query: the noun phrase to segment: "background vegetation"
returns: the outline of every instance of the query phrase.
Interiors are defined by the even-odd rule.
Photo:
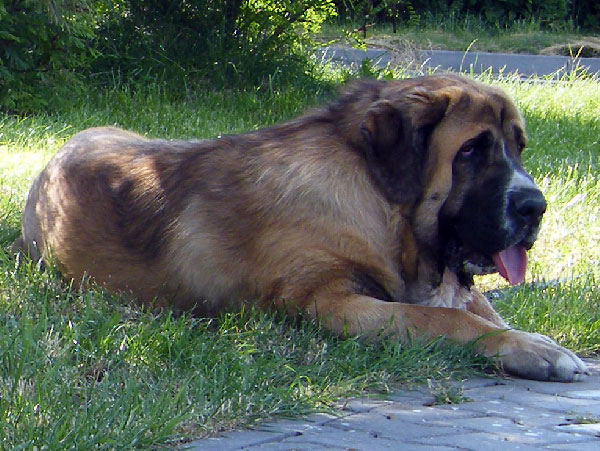
[[[576,26],[591,29],[600,27],[600,7],[597,3],[583,0],[399,0],[337,0],[336,4],[339,18],[364,24],[387,22],[394,24],[400,22],[409,22],[414,25],[431,17],[435,17],[442,20],[450,18],[463,18],[467,16],[481,17],[488,27],[506,27],[517,21],[530,21],[534,20],[545,27],[551,28],[562,25],[566,22],[570,22]]]
[[[597,2],[578,0],[401,0],[308,0],[300,2],[292,0],[149,0],[0,0],[0,109],[7,112],[24,113],[53,109],[56,104],[68,102],[87,89],[126,84],[132,88],[161,81],[177,94],[202,87],[261,86],[266,83],[291,84],[298,78],[315,76],[315,68],[306,51],[322,24],[334,24],[343,31],[366,34],[371,25],[402,25],[404,34],[425,28],[431,34],[433,24],[447,31],[449,24],[459,24],[459,28],[466,28],[471,42],[477,35],[476,29],[486,28],[499,30],[532,23],[541,31],[591,31],[600,29],[600,7]]]

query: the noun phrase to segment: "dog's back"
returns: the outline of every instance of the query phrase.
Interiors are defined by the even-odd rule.
[[[391,213],[369,181],[365,171],[355,171],[362,159],[334,134],[330,124],[322,123],[319,128],[303,126],[302,121],[314,120],[308,116],[300,120],[254,133],[205,141],[178,141],[150,140],[133,133],[114,128],[94,128],[77,134],[66,144],[34,182],[24,212],[22,238],[14,245],[27,250],[32,258],[52,258],[66,277],[78,282],[87,274],[112,291],[130,292],[140,301],[183,308],[197,307],[208,313],[224,309],[231,303],[255,299],[266,302],[288,298],[301,300],[307,297],[304,287],[312,287],[325,266],[330,279],[338,272],[348,272],[348,266],[382,266],[382,258],[391,258],[395,231],[386,229]]]

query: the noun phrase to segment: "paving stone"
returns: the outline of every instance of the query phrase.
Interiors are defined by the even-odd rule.
[[[557,426],[553,429],[556,431],[567,432],[575,432],[580,434],[591,435],[595,437],[600,438],[600,423],[596,423],[592,424],[573,424]],[[597,445],[600,449],[600,440]]]
[[[383,437],[379,437],[375,434],[363,431],[345,431],[331,428],[323,432],[302,434],[302,436],[290,437],[289,440],[283,440],[281,444],[287,445],[291,442],[299,445],[306,444],[320,444],[325,448],[330,447],[345,449],[366,450],[380,449],[398,450],[398,441]],[[309,449],[306,445],[298,449]],[[316,448],[310,447],[311,450]]]
[[[288,435],[291,433],[301,433],[309,431],[319,431],[323,430],[324,426],[318,424],[301,421],[283,421],[281,422],[264,423],[257,426],[254,430],[274,434],[283,434]]]
[[[468,390],[486,387],[492,387],[500,385],[505,385],[506,383],[502,380],[498,378],[494,377],[487,378],[480,377],[469,379],[458,384],[465,390]]]
[[[460,404],[444,405],[437,406],[436,409],[443,411],[451,411],[458,415],[462,413],[466,415],[469,412],[490,415],[500,415],[507,411],[511,412],[516,411],[522,406],[513,402],[493,398],[491,399],[483,399],[479,401],[473,401],[465,402]]]
[[[496,411],[487,415],[497,418],[504,418],[513,421],[514,423],[531,427],[549,427],[558,425],[568,423],[570,417],[574,417],[564,412],[559,412],[522,406],[512,403],[503,403],[496,406]],[[485,407],[478,409],[468,403],[463,405],[465,409],[469,409],[473,407],[475,411],[480,411],[484,410],[489,413],[489,408]],[[485,404],[483,403],[473,403],[476,404]]]
[[[326,413],[316,413],[318,414],[313,414],[306,417],[301,420],[304,421],[320,425],[325,424],[329,422],[347,416],[343,414],[334,415]],[[293,420],[296,421],[298,420]]]
[[[469,430],[472,432],[488,432],[513,433],[518,434],[535,432],[538,430],[529,425],[522,424],[506,418],[490,416],[461,419],[459,423],[461,428]]]
[[[405,405],[416,406],[423,406],[426,402],[426,398],[431,396],[428,390],[423,389],[419,390],[404,391],[393,392],[386,395],[386,398],[394,402],[399,402]]]
[[[367,414],[359,414],[329,423],[327,426],[346,431],[361,431],[376,435],[379,437],[389,438],[394,440],[407,441],[416,438],[449,434],[455,434],[463,431],[459,422],[454,423],[447,421],[443,424],[411,423],[406,421],[402,415],[392,416],[378,412],[371,412]]]
[[[391,400],[385,400],[365,398],[363,399],[351,399],[346,401],[338,407],[345,412],[367,412],[375,408],[390,405],[393,403]]]
[[[540,450],[537,446],[525,443],[512,441],[505,437],[501,437],[495,434],[483,433],[469,433],[450,436],[443,436],[418,440],[418,443],[428,446],[440,445],[452,447],[454,449],[479,451],[483,450],[488,451],[501,451],[518,450],[527,451]]]
[[[254,428],[253,430],[270,433],[279,433],[286,434],[292,432],[302,432],[308,430],[319,430],[322,426],[352,414],[348,414],[336,416],[323,413],[319,413],[303,418],[302,421],[294,420],[279,420],[262,423]]]
[[[599,445],[598,441],[585,441],[587,442],[582,442],[565,444],[561,444],[551,445],[544,449],[559,450],[563,450],[586,451],[597,451],[600,445]]]
[[[414,440],[413,442],[423,444],[438,444],[469,449],[482,450],[508,449],[509,446],[517,446],[521,449],[536,449],[554,443],[562,444],[589,441],[589,436],[585,436],[577,433],[561,433],[546,430],[546,431],[523,432],[521,431],[505,431],[481,432],[423,438]]]
[[[503,384],[494,384],[496,385],[486,386],[468,389],[463,392],[464,396],[473,401],[505,399],[507,395],[511,394],[517,397],[522,394],[526,395],[530,392],[525,388]]]
[[[253,430],[245,430],[229,432],[224,434],[220,437],[201,440],[184,445],[186,450],[197,451],[223,451],[247,448],[257,444],[270,442],[281,441],[288,436],[293,436],[297,434],[293,432],[285,434]]]
[[[578,413],[584,412],[596,416],[600,415],[600,401],[587,399],[567,398],[567,397],[530,392],[507,392],[503,399],[509,401],[528,406],[547,410],[560,411],[568,411]]]
[[[589,377],[584,381],[572,384],[564,383],[558,383],[534,381],[514,379],[510,381],[510,385],[523,388],[533,392],[577,398],[588,399],[600,399],[600,376],[595,377]]]
[[[375,451],[381,449],[391,449],[405,451],[457,451],[456,447],[402,443],[401,445],[396,444],[391,448],[379,448],[377,442],[362,443],[358,443],[350,447],[341,447],[325,442],[311,441],[301,442],[290,440],[273,446],[267,449],[273,450],[281,451],[285,450],[304,451],[308,450],[312,451],[336,449],[363,451]],[[261,447],[251,449],[266,449]]]
[[[569,391],[562,394],[562,396],[574,398],[600,400],[600,389],[595,390],[585,390]]]
[[[425,424],[429,422],[442,420],[453,421],[463,418],[479,416],[477,412],[466,410],[447,410],[436,407],[422,407],[416,408],[394,405],[383,408],[377,410],[377,412],[390,417],[390,419],[398,419],[410,423]]]
[[[394,445],[392,448],[378,447],[380,443],[375,441],[369,441],[368,443],[358,442],[350,447],[345,447],[338,444],[334,445],[327,441],[314,440],[313,438],[307,438],[306,440],[292,439],[287,440],[281,443],[271,443],[248,448],[252,450],[294,451],[300,451],[337,450],[344,450],[371,451],[381,449],[392,449],[404,451],[457,451],[456,447],[439,446],[431,445],[409,444]]]

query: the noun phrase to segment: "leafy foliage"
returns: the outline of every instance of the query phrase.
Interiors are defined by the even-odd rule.
[[[367,22],[391,22],[395,28],[396,22],[400,20],[413,24],[421,18],[430,16],[443,18],[452,17],[463,17],[469,15],[481,17],[489,26],[500,27],[506,27],[519,20],[536,20],[549,29],[569,20],[575,24],[590,29],[598,29],[600,25],[600,7],[596,3],[583,0],[402,0],[398,1],[390,0],[337,0],[336,4],[340,12],[340,16],[362,24],[362,28],[366,29]]]
[[[61,92],[72,91],[83,78],[91,75],[93,80],[112,83],[151,82],[161,79],[177,85],[207,82],[220,86],[231,83],[253,85],[278,77],[291,79],[298,73],[306,72],[307,57],[299,51],[308,40],[309,33],[317,31],[323,21],[336,13],[332,0],[311,0],[300,2],[289,0],[194,0],[183,2],[175,0],[150,0],[142,2],[135,0],[59,0],[48,2],[42,0],[0,1],[0,106],[5,110],[20,112],[34,112],[49,106],[48,92],[65,87]]]
[[[71,89],[78,83],[79,77],[73,73],[87,67],[93,54],[87,46],[88,40],[94,36],[94,15],[87,1],[63,0],[48,2],[42,0],[18,1],[0,0],[0,105],[6,110],[34,110],[46,107],[49,100],[39,93],[46,87],[67,86]]]
[[[298,51],[308,38],[308,33],[316,31],[322,22],[335,13],[332,0],[314,0],[299,2],[288,0],[192,0],[185,2],[174,0],[150,0],[143,2],[132,0],[118,0],[112,3],[115,7],[104,12],[96,48],[101,55],[94,65],[94,70],[102,74],[110,74],[109,81],[116,75],[126,82],[165,79],[186,85],[199,80],[218,86],[234,83],[256,85],[271,77],[282,75],[291,76],[287,68],[299,69],[307,65],[306,57]]]

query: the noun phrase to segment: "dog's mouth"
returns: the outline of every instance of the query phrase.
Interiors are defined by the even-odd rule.
[[[475,275],[491,274],[497,272],[512,285],[518,285],[524,281],[527,265],[527,250],[524,245],[518,244],[495,253],[490,256],[485,256],[481,254],[476,254],[468,256],[463,262],[463,271],[468,274]]]
[[[516,285],[521,284],[524,280],[527,267],[527,249],[522,244],[517,244],[492,255],[492,259],[499,273],[503,277],[512,285]]]
[[[524,280],[527,267],[527,250],[532,247],[532,243],[526,242],[520,242],[501,250],[490,254],[485,254],[480,252],[469,250],[462,246],[449,246],[447,253],[447,266],[451,269],[453,269],[468,276],[498,273],[512,285],[516,285],[521,284]]]

